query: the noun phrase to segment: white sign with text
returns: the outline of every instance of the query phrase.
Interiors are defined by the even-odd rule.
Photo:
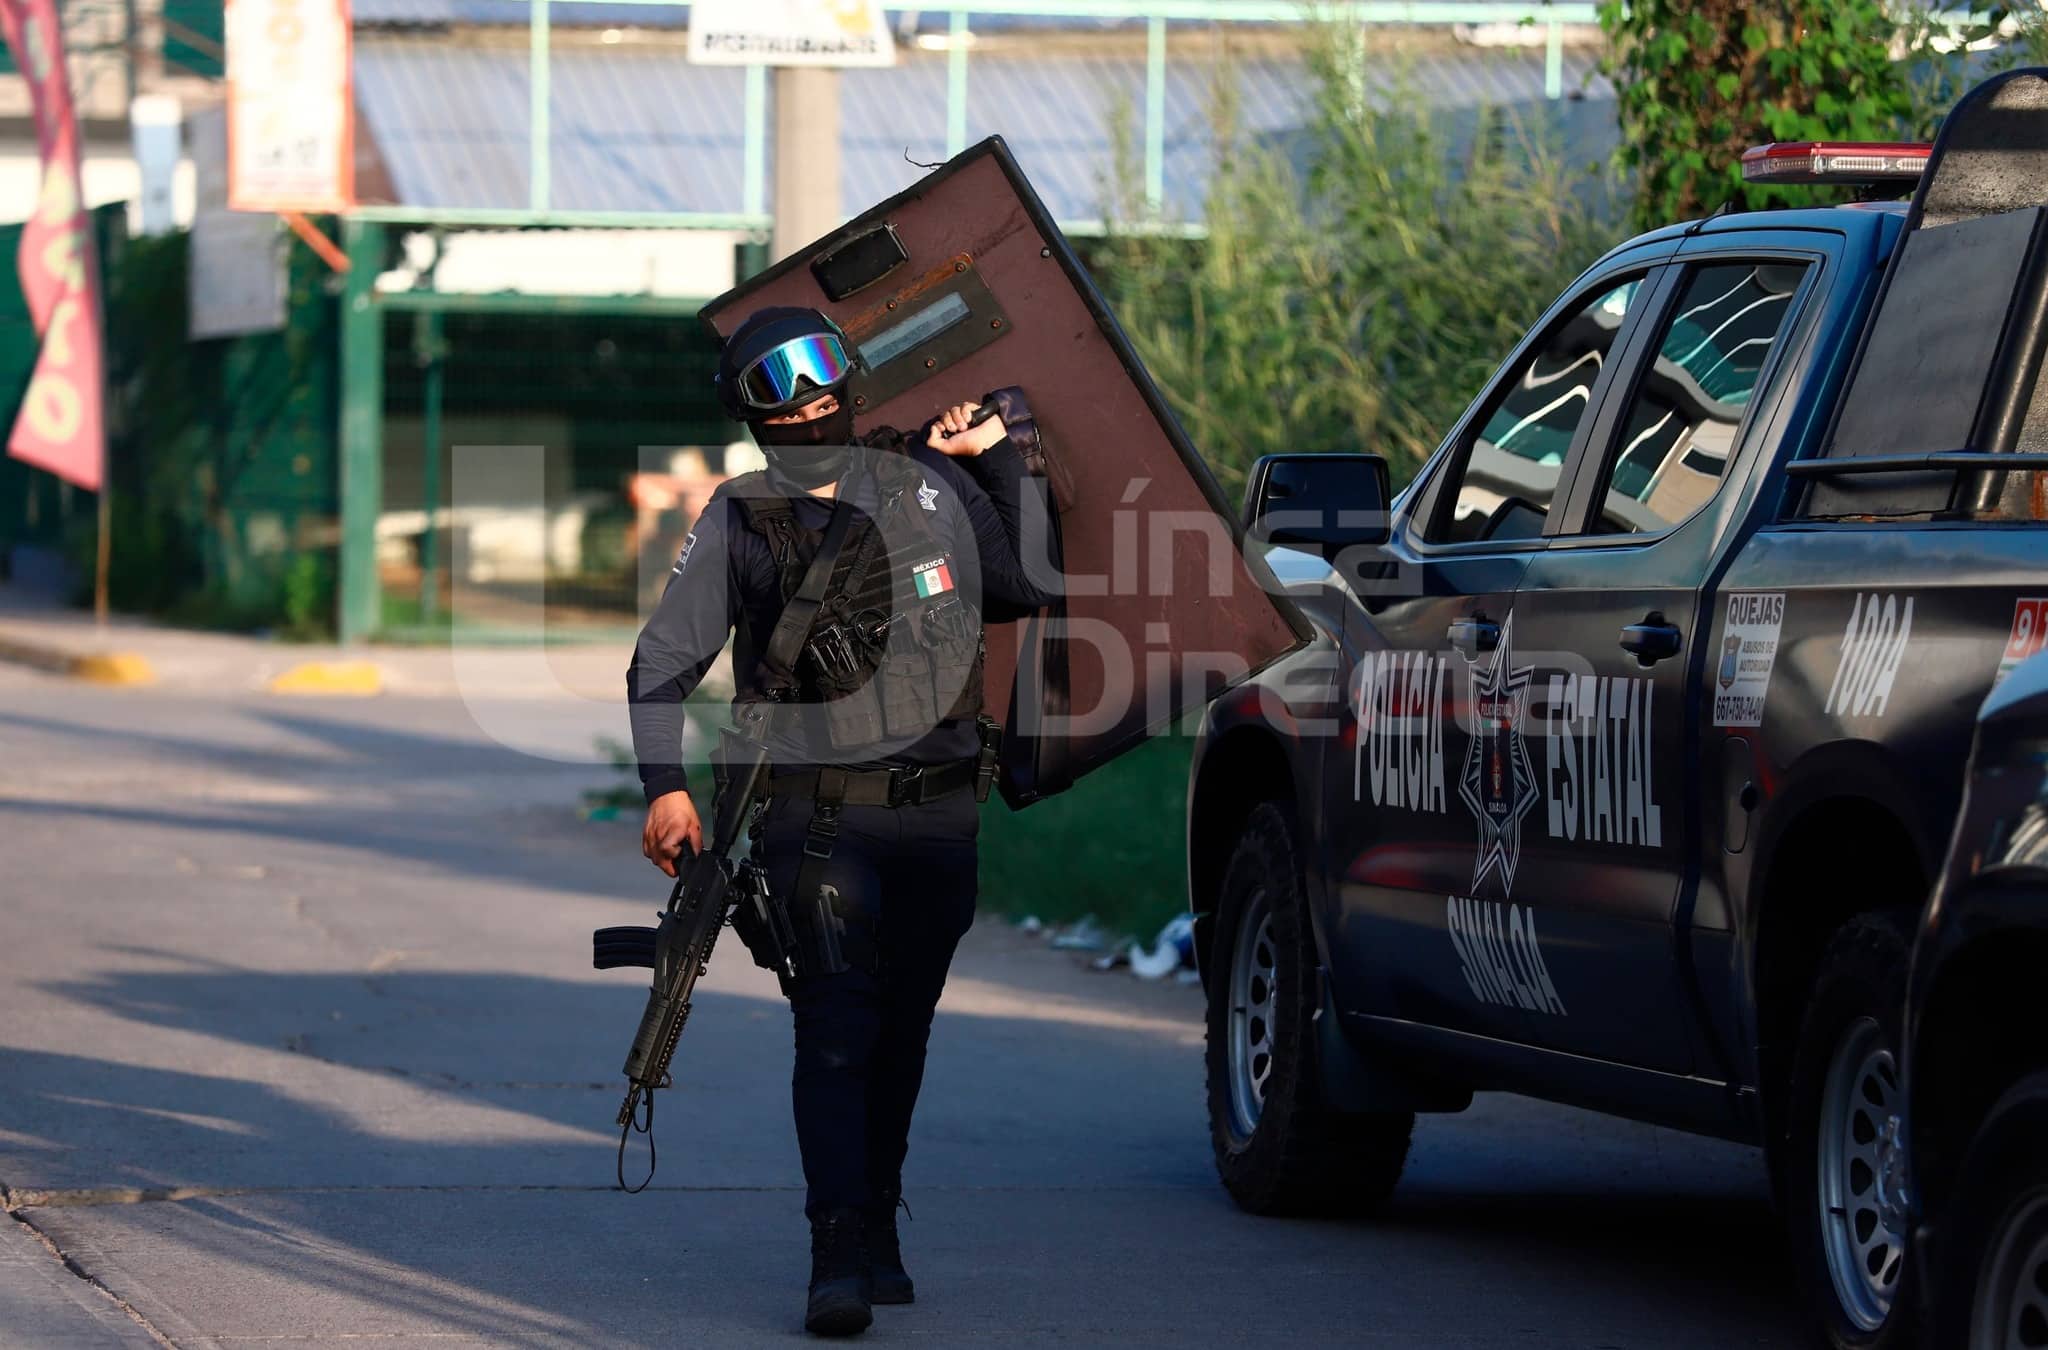
[[[895,65],[896,49],[879,0],[695,0],[691,7],[688,59],[694,63],[728,65],[883,67]]]

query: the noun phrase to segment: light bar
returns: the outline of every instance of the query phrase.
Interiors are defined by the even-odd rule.
[[[1813,184],[1855,184],[1893,181],[1914,182],[1923,174],[1931,154],[1931,145],[1912,143],[1794,142],[1765,144],[1745,150],[1741,161],[1742,177],[1749,182]]]

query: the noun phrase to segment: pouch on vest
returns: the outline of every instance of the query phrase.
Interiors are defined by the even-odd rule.
[[[874,744],[882,738],[889,722],[877,689],[878,679],[872,676],[857,689],[832,699],[824,705],[827,734],[834,750],[850,750]]]

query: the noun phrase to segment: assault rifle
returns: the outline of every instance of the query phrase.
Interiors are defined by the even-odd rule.
[[[657,928],[625,927],[598,929],[593,935],[593,963],[599,970],[625,966],[653,967],[654,974],[646,1006],[623,1067],[630,1084],[616,1121],[620,1126],[619,1177],[620,1187],[634,1193],[645,1188],[654,1175],[653,1092],[671,1085],[669,1067],[688,1016],[695,983],[707,971],[712,949],[735,901],[759,905],[765,900],[750,862],[736,865],[728,855],[739,835],[749,807],[764,789],[768,764],[766,745],[770,705],[754,704],[737,709],[738,727],[723,734],[714,824],[701,849],[678,868],[677,880]],[[628,1137],[636,1130],[649,1136],[650,1171],[639,1187],[626,1187],[623,1176],[623,1155]]]
[[[736,886],[741,912],[734,916],[758,963],[792,976],[791,941],[786,912],[770,903],[763,880],[751,862],[735,865],[728,856],[753,801],[766,790],[771,715],[794,695],[796,661],[810,635],[856,512],[847,503],[847,483],[843,480],[829,523],[796,593],[787,600],[761,656],[762,686],[770,691],[768,700],[735,703],[735,727],[721,736],[715,822],[701,849],[678,871],[677,882],[657,928],[604,929],[594,934],[594,963],[599,968],[623,965],[651,966],[655,971],[648,1001],[624,1067],[630,1085],[620,1111],[619,1183],[628,1192],[644,1189],[653,1176],[653,1092],[670,1085],[668,1068],[690,1010],[690,997],[697,979],[707,971],[712,947],[734,906]],[[625,1186],[622,1157],[629,1137],[636,1128],[649,1136],[650,1172],[639,1188]]]

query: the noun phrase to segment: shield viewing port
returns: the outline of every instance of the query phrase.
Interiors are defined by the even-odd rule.
[[[835,302],[841,301],[882,280],[909,258],[892,226],[885,223],[846,242],[829,253],[818,256],[811,263],[812,273],[827,298]]]
[[[852,381],[857,409],[877,406],[937,375],[1012,331],[1006,315],[970,259],[961,255],[847,321],[843,327],[856,346],[864,368]]]

